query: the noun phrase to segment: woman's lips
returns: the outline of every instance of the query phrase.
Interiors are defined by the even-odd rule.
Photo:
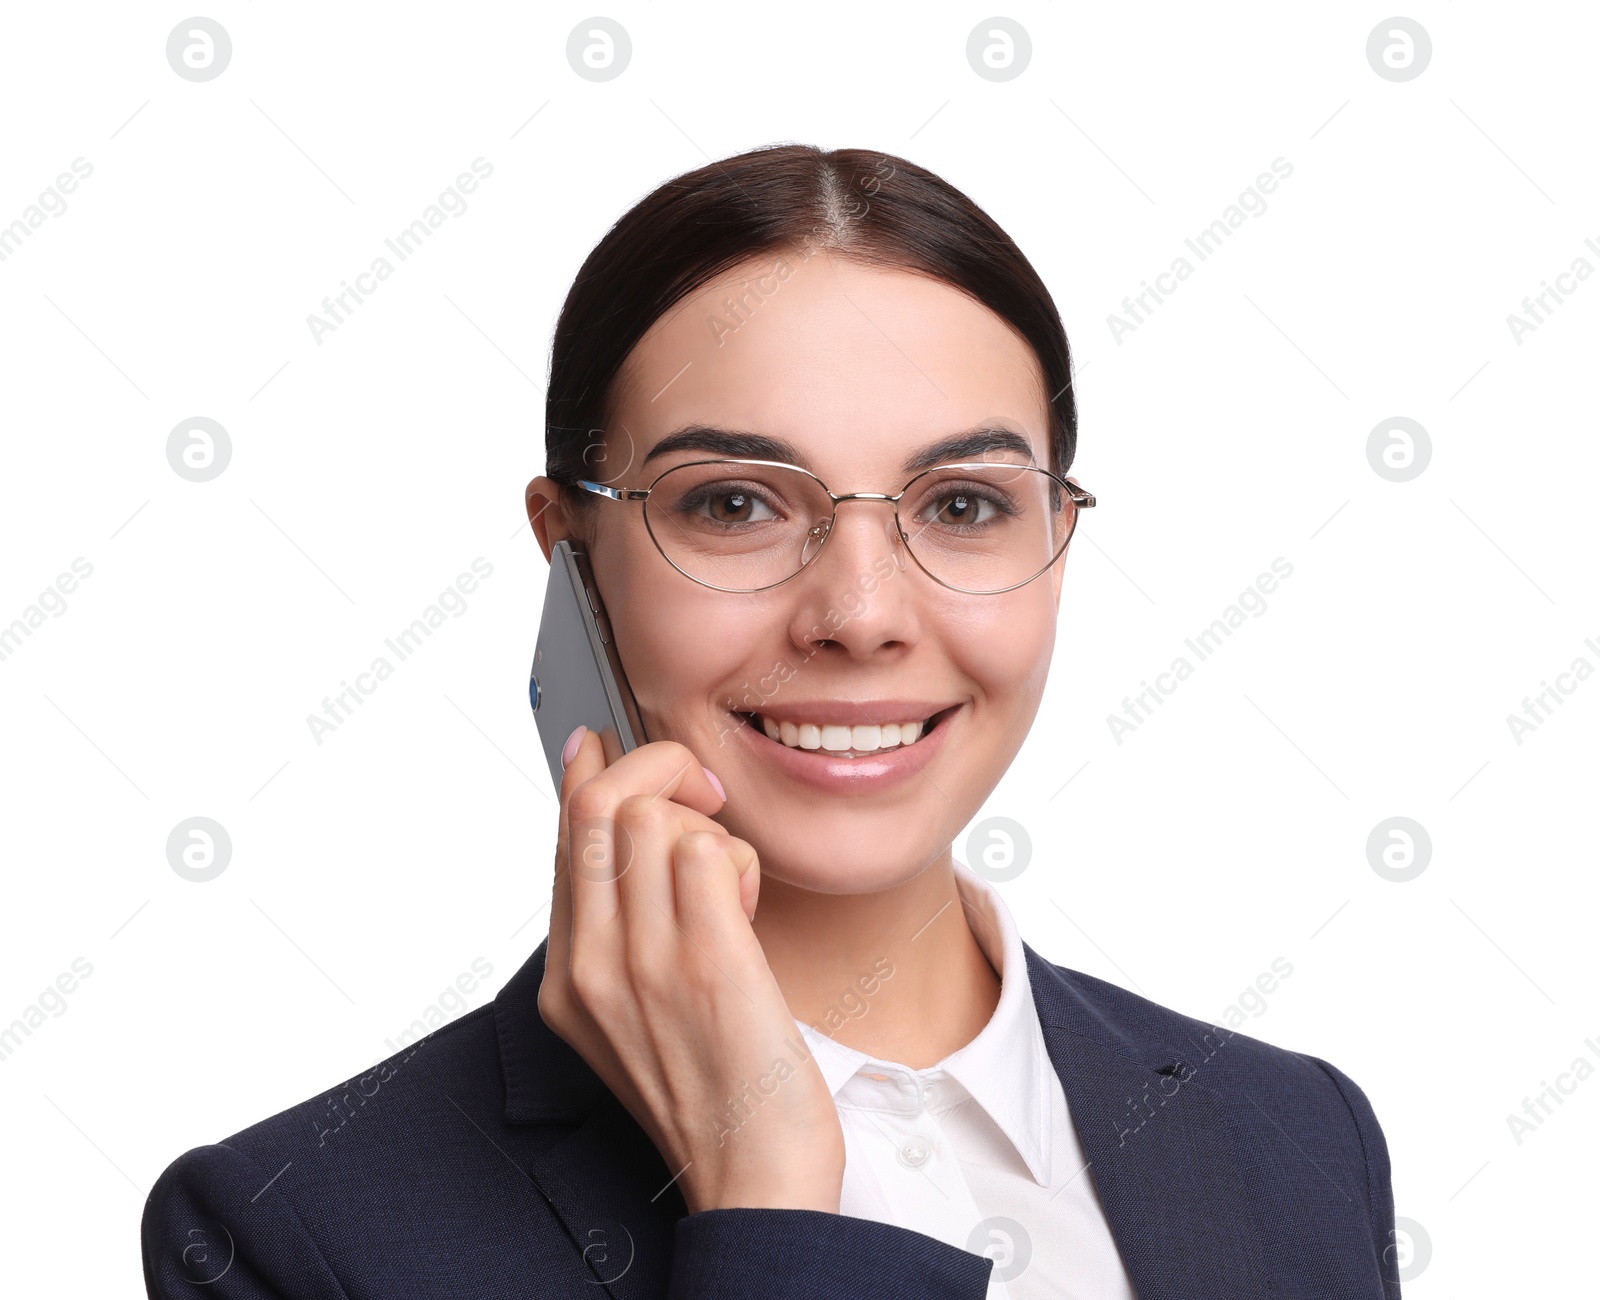
[[[891,788],[915,776],[940,752],[962,706],[958,705],[937,714],[914,743],[849,759],[820,749],[809,750],[787,746],[768,737],[758,725],[752,725],[747,715],[737,714],[743,724],[735,729],[743,744],[749,745],[753,754],[799,782],[828,793],[868,792]]]

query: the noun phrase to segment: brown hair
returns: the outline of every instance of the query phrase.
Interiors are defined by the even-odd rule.
[[[1043,372],[1049,407],[1050,468],[1065,476],[1075,453],[1077,421],[1069,348],[1063,325],[1046,286],[1008,235],[975,203],[936,174],[894,155],[855,149],[831,150],[796,144],[757,149],[690,171],[659,186],[620,218],[586,258],[563,304],[554,334],[546,408],[546,475],[564,486],[596,475],[592,465],[609,417],[613,384],[629,353],[658,318],[722,272],[757,257],[821,249],[862,263],[923,273],[964,292],[1010,324],[1035,351]],[[575,506],[592,503],[591,493],[567,493]]]

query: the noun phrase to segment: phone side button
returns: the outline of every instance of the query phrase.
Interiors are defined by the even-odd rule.
[[[538,681],[535,676],[530,676],[530,683],[529,690],[530,704],[533,711],[537,712],[540,701],[540,690]]]

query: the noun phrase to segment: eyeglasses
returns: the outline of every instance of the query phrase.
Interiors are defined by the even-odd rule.
[[[993,461],[946,463],[918,473],[897,493],[833,493],[814,473],[789,463],[750,459],[714,459],[669,467],[646,488],[616,488],[581,479],[576,486],[614,501],[642,501],[645,526],[657,547],[675,570],[715,590],[745,593],[769,589],[791,580],[818,557],[833,529],[838,504],[854,500],[885,502],[894,507],[897,538],[924,573],[943,586],[971,594],[998,594],[1022,586],[1049,569],[1069,545],[1080,509],[1093,507],[1096,499],[1074,480],[1035,466]]]

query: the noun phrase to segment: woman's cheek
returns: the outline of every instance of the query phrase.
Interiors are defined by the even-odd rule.
[[[956,667],[979,686],[985,696],[997,700],[1041,689],[1053,653],[1055,622],[1053,601],[1032,599],[1028,587],[1038,586],[1037,582],[1012,593],[986,598],[967,608],[962,619],[953,625],[960,633],[946,637],[944,643]]]
[[[701,709],[727,682],[739,680],[738,667],[751,657],[741,650],[741,639],[750,635],[748,623],[741,627],[730,607],[709,607],[693,593],[663,599],[658,586],[653,590],[625,591],[619,607],[630,612],[625,618],[612,621],[632,689],[652,734],[675,732],[686,722],[693,726],[694,718],[675,719],[675,711]]]

